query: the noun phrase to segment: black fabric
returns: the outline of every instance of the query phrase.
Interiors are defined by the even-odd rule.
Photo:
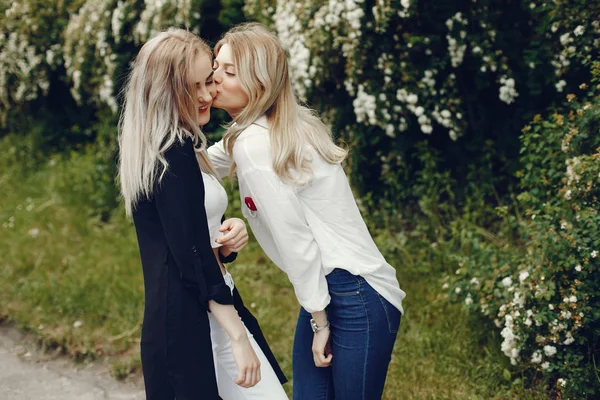
[[[211,246],[205,210],[204,205],[204,186],[201,173],[197,163],[191,139],[187,139],[183,144],[175,144],[163,154],[170,167],[160,183],[156,185],[153,196],[138,203],[133,214],[144,275],[145,301],[141,343],[142,364],[148,400],[196,399],[219,400],[214,367],[207,310],[208,302],[211,298],[223,304],[233,304],[233,298],[225,283]]]

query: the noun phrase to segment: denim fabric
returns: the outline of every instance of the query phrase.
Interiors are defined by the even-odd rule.
[[[293,400],[372,400],[381,399],[391,355],[401,319],[401,313],[384,298],[377,293],[361,276],[355,276],[342,269],[335,269],[327,278],[331,301],[327,309],[328,318],[331,324],[331,347],[333,356],[331,368],[317,368],[314,364],[312,350],[313,333],[309,323],[311,315],[303,309],[300,310],[294,341],[293,358]]]

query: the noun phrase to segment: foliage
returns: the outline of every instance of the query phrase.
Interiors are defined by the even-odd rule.
[[[485,0],[481,1],[339,0],[264,1],[248,0],[245,9],[251,18],[266,21],[272,14],[272,24],[290,54],[296,92],[301,98],[318,108],[353,150],[351,164],[354,180],[362,194],[373,193],[376,210],[379,201],[393,206],[413,198],[413,187],[416,177],[424,166],[420,159],[422,142],[427,142],[426,151],[439,154],[438,171],[449,171],[456,183],[456,201],[469,201],[469,179],[473,178],[486,189],[483,194],[489,199],[506,192],[512,175],[518,168],[518,131],[531,117],[562,97],[559,92],[570,89],[587,76],[582,65],[597,56],[600,45],[599,8],[583,0],[546,2]],[[475,169],[482,172],[468,174]]]
[[[6,9],[0,24],[0,135],[40,130],[37,142],[40,149],[70,149],[74,144],[92,142],[98,133],[94,127],[98,124],[115,124],[119,106],[119,93],[127,75],[130,63],[142,43],[155,33],[169,27],[186,27],[211,42],[217,40],[229,24],[240,22],[243,18],[241,9],[229,8],[223,11],[222,6],[239,6],[239,2],[212,0],[82,0],[61,1],[51,8],[46,1],[28,0],[20,2],[1,0],[0,5]]]
[[[599,274],[600,242],[600,62],[595,62],[592,82],[582,83],[576,93],[567,94],[568,103],[547,118],[537,116],[523,129],[521,162],[524,168],[519,172],[522,191],[517,198],[526,218],[508,217],[508,228],[516,232],[517,246],[512,246],[504,240],[487,241],[472,230],[462,229],[462,237],[456,239],[466,251],[455,258],[458,269],[449,282],[452,297],[464,300],[467,306],[488,316],[502,329],[502,350],[513,364],[539,371],[556,382],[556,391],[566,398],[596,398],[600,392],[598,361],[600,346],[598,335],[600,316],[600,278]],[[507,209],[499,209],[500,214],[507,214]]]
[[[74,185],[72,193],[59,182],[84,182],[96,157],[91,150],[79,155],[77,160],[61,156],[48,157],[24,177],[18,170],[23,166],[13,163],[14,154],[6,150],[14,146],[15,136],[0,139],[0,236],[0,274],[0,316],[29,331],[54,353],[62,352],[77,360],[105,359],[111,364],[113,375],[122,378],[139,371],[139,338],[143,312],[143,280],[135,234],[131,221],[126,220],[121,208],[106,224],[88,215],[87,208],[75,204],[81,193],[81,184]],[[438,292],[431,289],[440,283],[440,274],[435,269],[449,257],[431,250],[416,235],[402,242],[386,232],[378,231],[376,240],[389,261],[397,267],[402,286],[409,294],[398,340],[393,353],[384,396],[385,400],[412,399],[546,399],[543,383],[531,388],[500,378],[509,363],[499,350],[500,336],[475,316],[471,316],[457,305],[451,304]],[[292,339],[299,306],[287,277],[268,260],[255,241],[249,244],[229,268],[247,305],[258,319],[284,371],[291,378]],[[239,213],[239,195],[229,190],[230,201],[229,216]],[[289,394],[293,383],[284,385]]]

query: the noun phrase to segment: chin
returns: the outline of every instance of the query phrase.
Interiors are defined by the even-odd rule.
[[[210,120],[210,111],[207,111],[207,112],[199,116],[197,122],[198,120],[198,125],[203,126],[207,124]]]

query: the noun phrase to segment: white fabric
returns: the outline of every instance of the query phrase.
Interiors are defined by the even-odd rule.
[[[239,135],[233,150],[233,160],[228,156],[221,141],[207,149],[209,156],[219,175],[226,177],[234,159],[236,164],[243,213],[261,247],[273,262],[287,274],[301,305],[309,312],[322,311],[329,304],[330,298],[325,277],[336,268],[344,269],[353,274],[362,276],[375,290],[403,313],[402,300],[405,296],[398,283],[395,270],[384,258],[376,246],[363,220],[342,167],[338,164],[329,164],[312,149],[312,178],[302,185],[283,183],[273,171],[267,118],[263,116]],[[247,197],[251,198],[256,208],[253,212],[245,202]]]
[[[215,242],[217,238],[224,234],[218,230],[221,226],[221,219],[227,208],[228,202],[227,193],[220,183],[217,178],[209,174],[202,172],[205,192],[205,206],[209,231],[211,241],[211,245],[214,249],[222,245]]]
[[[233,380],[237,378],[238,370],[232,352],[230,340],[226,333],[212,314],[208,313],[210,325],[213,354],[219,394],[224,400],[287,400],[288,398],[271,365],[250,332],[246,329],[247,334],[253,348],[259,359],[261,366],[261,379],[253,388],[244,388],[237,385]],[[229,286],[232,292],[234,288],[234,282],[228,271],[224,276],[225,283]]]

